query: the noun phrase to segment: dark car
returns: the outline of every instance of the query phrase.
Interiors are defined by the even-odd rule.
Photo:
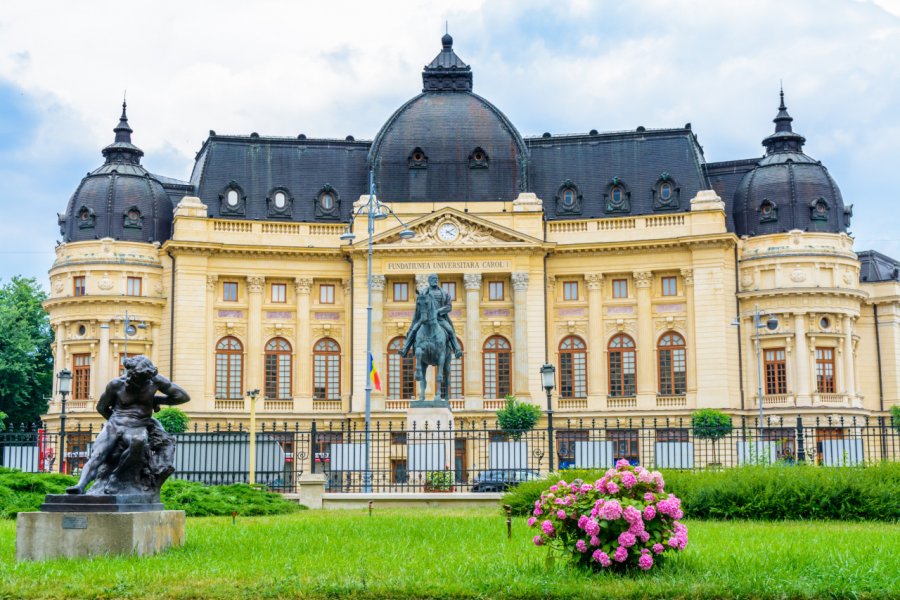
[[[540,479],[541,475],[536,471],[523,469],[500,469],[496,470],[488,470],[479,472],[474,479],[472,490],[474,492],[503,492],[515,486],[524,481],[528,481]]]

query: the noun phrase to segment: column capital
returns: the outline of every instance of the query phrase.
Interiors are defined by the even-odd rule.
[[[467,273],[462,276],[465,290],[480,290],[482,286],[482,275],[479,273]]]
[[[590,290],[598,290],[602,289],[603,275],[599,273],[589,273],[585,275],[586,286]]]
[[[313,278],[309,277],[298,277],[294,279],[295,292],[299,295],[310,295],[313,283]]]
[[[371,286],[374,291],[383,291],[385,287],[386,281],[386,277],[381,274],[371,274]]]
[[[206,281],[207,289],[211,291],[215,290],[217,285],[218,279],[218,275],[207,275]]]
[[[652,275],[653,275],[651,271],[633,271],[633,277],[637,288],[650,288],[652,281]]]
[[[556,286],[557,280],[556,276],[552,275],[547,275],[546,279],[546,283],[547,291],[552,292],[554,291]]]
[[[681,268],[681,274],[683,278],[684,282],[686,286],[692,286],[694,282],[693,277],[693,268]]]
[[[511,274],[512,283],[514,291],[526,291],[528,286],[529,278],[529,274],[526,272],[515,272]]]
[[[265,282],[265,277],[261,276],[247,276],[246,279],[248,287],[248,291],[252,293],[261,293]]]

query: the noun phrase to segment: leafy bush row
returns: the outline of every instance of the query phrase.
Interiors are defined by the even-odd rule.
[[[242,516],[274,515],[295,512],[303,508],[296,503],[285,499],[279,494],[245,484],[237,484],[225,486],[208,486],[198,483],[179,480],[168,480],[161,489],[161,497],[166,509],[175,510],[184,510],[188,516],[230,516],[233,511]],[[28,473],[0,467],[0,518],[14,518],[17,512],[38,511],[47,494],[65,494],[65,488],[74,484],[76,480],[72,476],[44,473]]]
[[[800,520],[859,520],[900,521],[900,463],[886,463],[868,467],[825,468],[807,465],[785,466],[750,466],[721,470],[696,472],[669,470],[663,472],[667,490],[681,498],[683,508],[688,518],[709,519]],[[506,494],[503,502],[511,506],[515,514],[528,515],[542,492],[560,479],[560,474],[552,474],[548,479],[523,483]],[[577,478],[592,482],[600,478],[604,471],[567,470],[563,474],[567,482]]]

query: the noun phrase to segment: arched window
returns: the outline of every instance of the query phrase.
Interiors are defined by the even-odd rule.
[[[313,378],[314,390],[314,400],[340,400],[340,364],[341,360],[339,344],[331,338],[323,338],[316,343],[313,350],[314,368]]]
[[[586,343],[578,336],[568,336],[562,340],[559,346],[559,372],[560,398],[587,398],[586,358]]]
[[[483,348],[483,381],[484,397],[488,399],[502,398],[511,393],[510,367],[511,363],[511,346],[507,339],[501,336],[492,336],[485,341]]]
[[[237,338],[229,336],[221,339],[216,346],[216,399],[239,400],[243,398],[243,364],[242,345]]]
[[[292,398],[292,360],[290,344],[284,338],[273,338],[265,346],[265,398],[272,400],[287,400]]]
[[[388,381],[388,398],[401,400],[414,399],[416,394],[416,383],[414,379],[415,369],[415,357],[412,349],[404,359],[399,353],[405,342],[405,336],[394,337],[388,345],[387,377]]]
[[[449,383],[449,387],[446,391],[445,399],[460,399],[464,398],[464,356],[459,358],[453,357],[451,359]],[[462,342],[458,338],[457,342],[461,350],[464,350]]]
[[[635,345],[632,338],[624,334],[619,334],[611,339],[608,346],[609,358],[609,396],[614,397],[634,397],[636,392],[636,364]]]
[[[658,394],[663,395],[683,395],[686,391],[686,353],[684,337],[674,332],[668,332],[659,339],[658,346]]]

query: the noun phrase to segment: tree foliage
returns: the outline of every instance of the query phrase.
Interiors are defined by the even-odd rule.
[[[169,434],[182,433],[186,431],[188,426],[189,418],[185,412],[175,407],[166,407],[159,411],[155,417]]]
[[[507,395],[505,407],[497,411],[497,419],[500,429],[505,432],[510,433],[514,438],[518,439],[522,432],[532,430],[537,423],[541,415],[540,408],[532,404],[518,401],[516,397],[511,395]]]
[[[900,405],[893,405],[890,410],[892,425],[896,430],[900,431]]]
[[[732,432],[733,427],[731,417],[727,414],[721,411],[714,409],[701,409],[691,413],[693,435],[698,438],[716,440],[726,436]]]
[[[48,404],[44,398],[52,392],[53,365],[52,348],[53,334],[49,324],[49,317],[41,305],[47,296],[35,279],[16,276],[0,287],[0,410],[7,415],[6,423],[35,423],[47,410]]]

